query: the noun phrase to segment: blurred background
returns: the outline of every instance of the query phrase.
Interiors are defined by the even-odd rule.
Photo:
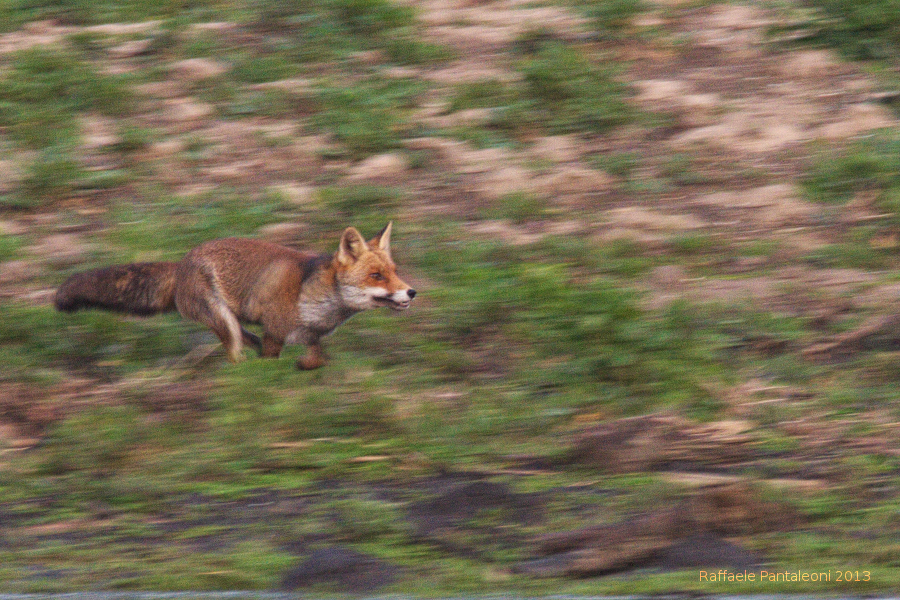
[[[900,242],[900,133],[895,110],[900,94],[900,3],[895,0],[594,0],[171,0],[7,0],[0,13],[0,591],[273,589],[435,595],[467,593],[574,594],[869,592],[896,590],[900,577],[898,246]],[[281,359],[228,364],[209,331],[174,314],[143,319],[90,311],[64,316],[51,308],[55,286],[77,271],[124,262],[176,260],[201,241],[242,235],[329,253],[350,224],[370,238],[391,219],[399,275],[420,292],[412,308],[399,317],[381,310],[355,316],[327,341],[331,363],[314,373],[293,368],[302,348],[289,347]],[[752,582],[700,574],[747,570],[760,576]]]

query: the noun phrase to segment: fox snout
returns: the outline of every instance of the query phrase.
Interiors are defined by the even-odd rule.
[[[402,309],[408,308],[411,300],[415,297],[417,292],[413,288],[408,288],[408,289],[397,292],[393,295],[396,297],[395,300]]]
[[[411,288],[407,288],[387,295],[374,298],[377,303],[395,310],[400,311],[409,308],[411,300],[416,296],[417,292]]]

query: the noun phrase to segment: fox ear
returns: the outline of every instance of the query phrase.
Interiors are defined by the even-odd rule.
[[[392,222],[389,222],[373,239],[368,242],[371,247],[376,247],[390,256],[390,240],[392,228]]]
[[[367,249],[366,243],[362,235],[354,227],[348,227],[343,233],[341,238],[337,256],[339,262],[346,265],[351,264],[360,258]]]

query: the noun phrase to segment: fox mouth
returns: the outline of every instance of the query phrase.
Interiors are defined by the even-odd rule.
[[[381,306],[384,306],[396,311],[400,311],[405,310],[410,306],[410,301],[406,300],[399,302],[392,299],[388,297],[379,297],[374,299],[374,301]]]

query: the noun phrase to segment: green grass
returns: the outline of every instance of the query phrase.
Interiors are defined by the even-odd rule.
[[[25,1],[0,3],[0,30],[43,17],[72,25],[164,19],[148,53],[127,62],[135,74],[110,75],[107,50],[123,39],[77,33],[65,45],[41,47],[0,57],[0,136],[25,167],[23,183],[0,200],[1,220],[25,224],[27,234],[0,236],[0,260],[38,260],[32,279],[0,285],[14,297],[0,301],[0,419],[42,439],[38,446],[0,452],[0,516],[11,517],[16,534],[0,551],[2,591],[273,589],[282,574],[301,559],[286,546],[342,543],[401,565],[405,577],[384,593],[431,596],[486,593],[628,595],[690,590],[724,593],[865,593],[893,589],[897,580],[895,458],[853,449],[852,438],[874,435],[867,418],[894,419],[898,355],[887,338],[839,365],[801,359],[798,351],[827,334],[852,329],[859,319],[818,324],[790,307],[679,302],[650,310],[644,290],[655,266],[681,265],[690,277],[714,277],[743,254],[781,260],[782,238],[738,242],[700,233],[673,238],[664,248],[597,240],[606,200],[574,208],[586,233],[550,236],[516,247],[470,233],[472,220],[505,218],[523,229],[568,214],[542,196],[514,194],[489,203],[468,193],[469,174],[448,172],[440,158],[407,153],[414,167],[410,186],[349,185],[341,180],[351,162],[379,152],[404,152],[404,140],[431,133],[414,120],[419,105],[445,100],[448,112],[491,108],[486,124],[442,132],[480,146],[524,149],[544,134],[571,134],[592,147],[590,163],[626,181],[616,194],[638,192],[649,204],[684,186],[718,184],[690,151],[660,158],[622,141],[622,126],[655,127],[629,103],[628,75],[611,55],[645,5],[635,1],[574,2],[597,34],[574,43],[543,32],[523,35],[504,56],[520,77],[443,87],[423,77],[386,78],[382,67],[400,64],[427,69],[465,55],[424,39],[416,8],[387,0],[268,0],[174,3]],[[605,477],[589,467],[557,465],[540,476],[513,475],[521,455],[554,460],[566,452],[574,432],[612,417],[668,412],[698,420],[750,419],[762,457],[747,477],[794,476],[811,467],[808,441],[781,428],[783,423],[819,419],[849,428],[828,455],[828,490],[812,492],[767,491],[802,516],[799,532],[758,534],[742,541],[772,557],[778,568],[871,569],[872,581],[827,587],[798,584],[774,588],[700,584],[695,570],[574,580],[536,580],[509,573],[535,536],[609,522],[669,505],[692,493],[650,472]],[[60,315],[44,301],[65,276],[82,269],[129,261],[176,260],[197,243],[228,235],[255,236],[264,225],[291,221],[308,225],[307,247],[333,252],[341,228],[354,224],[368,237],[395,219],[394,253],[402,275],[422,293],[403,316],[377,310],[354,317],[325,342],[331,362],[319,372],[299,372],[293,365],[303,349],[288,346],[281,359],[228,364],[220,351],[195,364],[181,359],[215,337],[174,314],[142,319],[94,311]],[[810,267],[890,271],[896,264],[890,238],[900,220],[900,142],[892,131],[819,152],[803,183],[809,199],[825,207],[824,228],[855,198],[868,197],[883,219],[835,230],[832,244],[794,259]],[[165,79],[174,60],[209,56],[230,67],[223,76],[186,85],[185,93],[216,106],[216,118],[258,128],[289,120],[301,136],[324,133],[338,147],[297,167],[290,153],[293,134],[265,148],[278,157],[260,179],[193,195],[179,194],[179,184],[205,183],[205,168],[230,149],[211,134],[166,131],[152,102],[139,101],[130,86]],[[549,500],[544,523],[509,526],[507,509],[484,510],[436,542],[419,539],[404,511],[430,492],[417,486],[434,475],[469,470]],[[874,2],[821,2],[820,33],[855,56],[891,59],[896,46],[892,6]],[[95,245],[77,266],[40,260],[28,246],[55,230],[83,232]],[[119,142],[89,157],[81,153],[81,118],[95,113],[115,120]],[[299,207],[264,190],[293,179],[317,186],[317,202]],[[187,143],[172,161],[188,175],[172,184],[167,162],[144,160],[154,142],[171,139]],[[309,92],[266,91],[256,85],[295,76],[313,81]],[[192,32],[190,24],[225,19],[239,23],[226,35]],[[478,546],[481,556],[459,556],[451,544]],[[434,197],[451,209],[438,214],[421,209]],[[67,211],[48,219],[54,202]]]
[[[415,8],[383,0],[253,0],[248,3],[252,16],[252,26],[269,35],[296,63],[305,64],[315,61],[344,60],[358,51],[381,50],[392,61],[399,64],[432,64],[442,62],[452,57],[453,53],[447,48],[418,39]]]
[[[416,126],[406,116],[424,90],[423,84],[413,80],[401,80],[385,81],[377,79],[371,79],[348,86],[337,86],[324,88],[316,96],[321,109],[313,118],[318,127],[331,133],[343,146],[352,158],[359,158],[398,148],[403,138],[413,135]]]
[[[877,59],[897,59],[900,55],[900,29],[897,25],[900,20],[900,6],[891,0],[808,0],[807,4],[820,9],[820,17],[813,20],[811,24],[816,34],[815,39],[838,48],[851,58],[864,60]]]
[[[601,133],[628,122],[634,118],[634,110],[624,101],[628,94],[627,87],[616,79],[616,72],[613,63],[596,63],[577,47],[557,42],[540,43],[537,51],[523,59],[518,67],[525,80],[524,101],[532,120],[545,123],[547,128],[554,133],[567,133],[580,132]]]
[[[78,146],[82,135],[81,116],[94,112],[117,118],[126,117],[136,106],[125,76],[101,74],[94,65],[77,51],[50,46],[20,51],[10,56],[7,63],[8,71],[0,88],[0,125],[19,148],[37,151],[35,157],[29,161],[22,184],[17,190],[0,198],[0,207],[33,208],[64,198],[80,188],[93,189],[117,185],[117,180],[109,178],[109,172],[87,176],[80,159]]]
[[[805,187],[808,197],[814,201],[830,203],[844,203],[852,199],[855,194],[868,191],[878,194],[895,192],[900,186],[900,154],[900,137],[892,130],[884,130],[858,141],[843,149],[828,149],[822,152],[818,160],[813,166],[805,182]]]
[[[849,229],[840,241],[823,248],[805,258],[809,261],[820,266],[844,266],[869,269],[885,269],[894,266],[894,237],[900,225],[900,184],[898,155],[900,139],[894,130],[885,129],[840,148],[832,148],[821,151],[806,175],[803,185],[806,196],[811,201],[835,206],[832,213],[837,216],[845,205],[854,201],[862,203],[864,209],[876,214],[877,218],[864,220]]]
[[[149,190],[147,196],[117,205],[112,212],[112,218],[117,227],[111,229],[105,237],[105,246],[116,251],[115,261],[177,260],[193,247],[203,242],[220,237],[251,236],[262,226],[283,220],[292,214],[289,206],[279,198],[266,195],[249,199],[246,193],[219,187],[214,191],[187,199],[161,195]]]
[[[592,23],[601,38],[613,40],[622,39],[632,28],[632,23],[636,16],[648,8],[642,0],[618,0],[588,1],[578,0],[574,3],[579,6]]]
[[[92,110],[97,110],[110,116],[121,117],[133,110],[133,98],[125,83],[125,77],[102,74],[84,58],[73,52],[55,47],[38,47],[33,49],[20,51],[13,55],[0,94],[0,125],[8,128],[13,139],[28,147],[39,148],[69,143],[79,138],[76,115]]]
[[[497,130],[516,135],[526,135],[536,130],[552,134],[578,133],[599,135],[636,120],[639,113],[626,102],[631,91],[618,78],[618,67],[606,57],[597,55],[587,48],[552,40],[545,40],[539,35],[533,40],[527,38],[521,41],[521,56],[515,65],[522,78],[522,82],[514,84],[491,80],[458,85],[447,109],[451,112],[472,108],[495,108],[487,125],[489,132]],[[466,134],[472,138],[477,135],[473,130]]]

